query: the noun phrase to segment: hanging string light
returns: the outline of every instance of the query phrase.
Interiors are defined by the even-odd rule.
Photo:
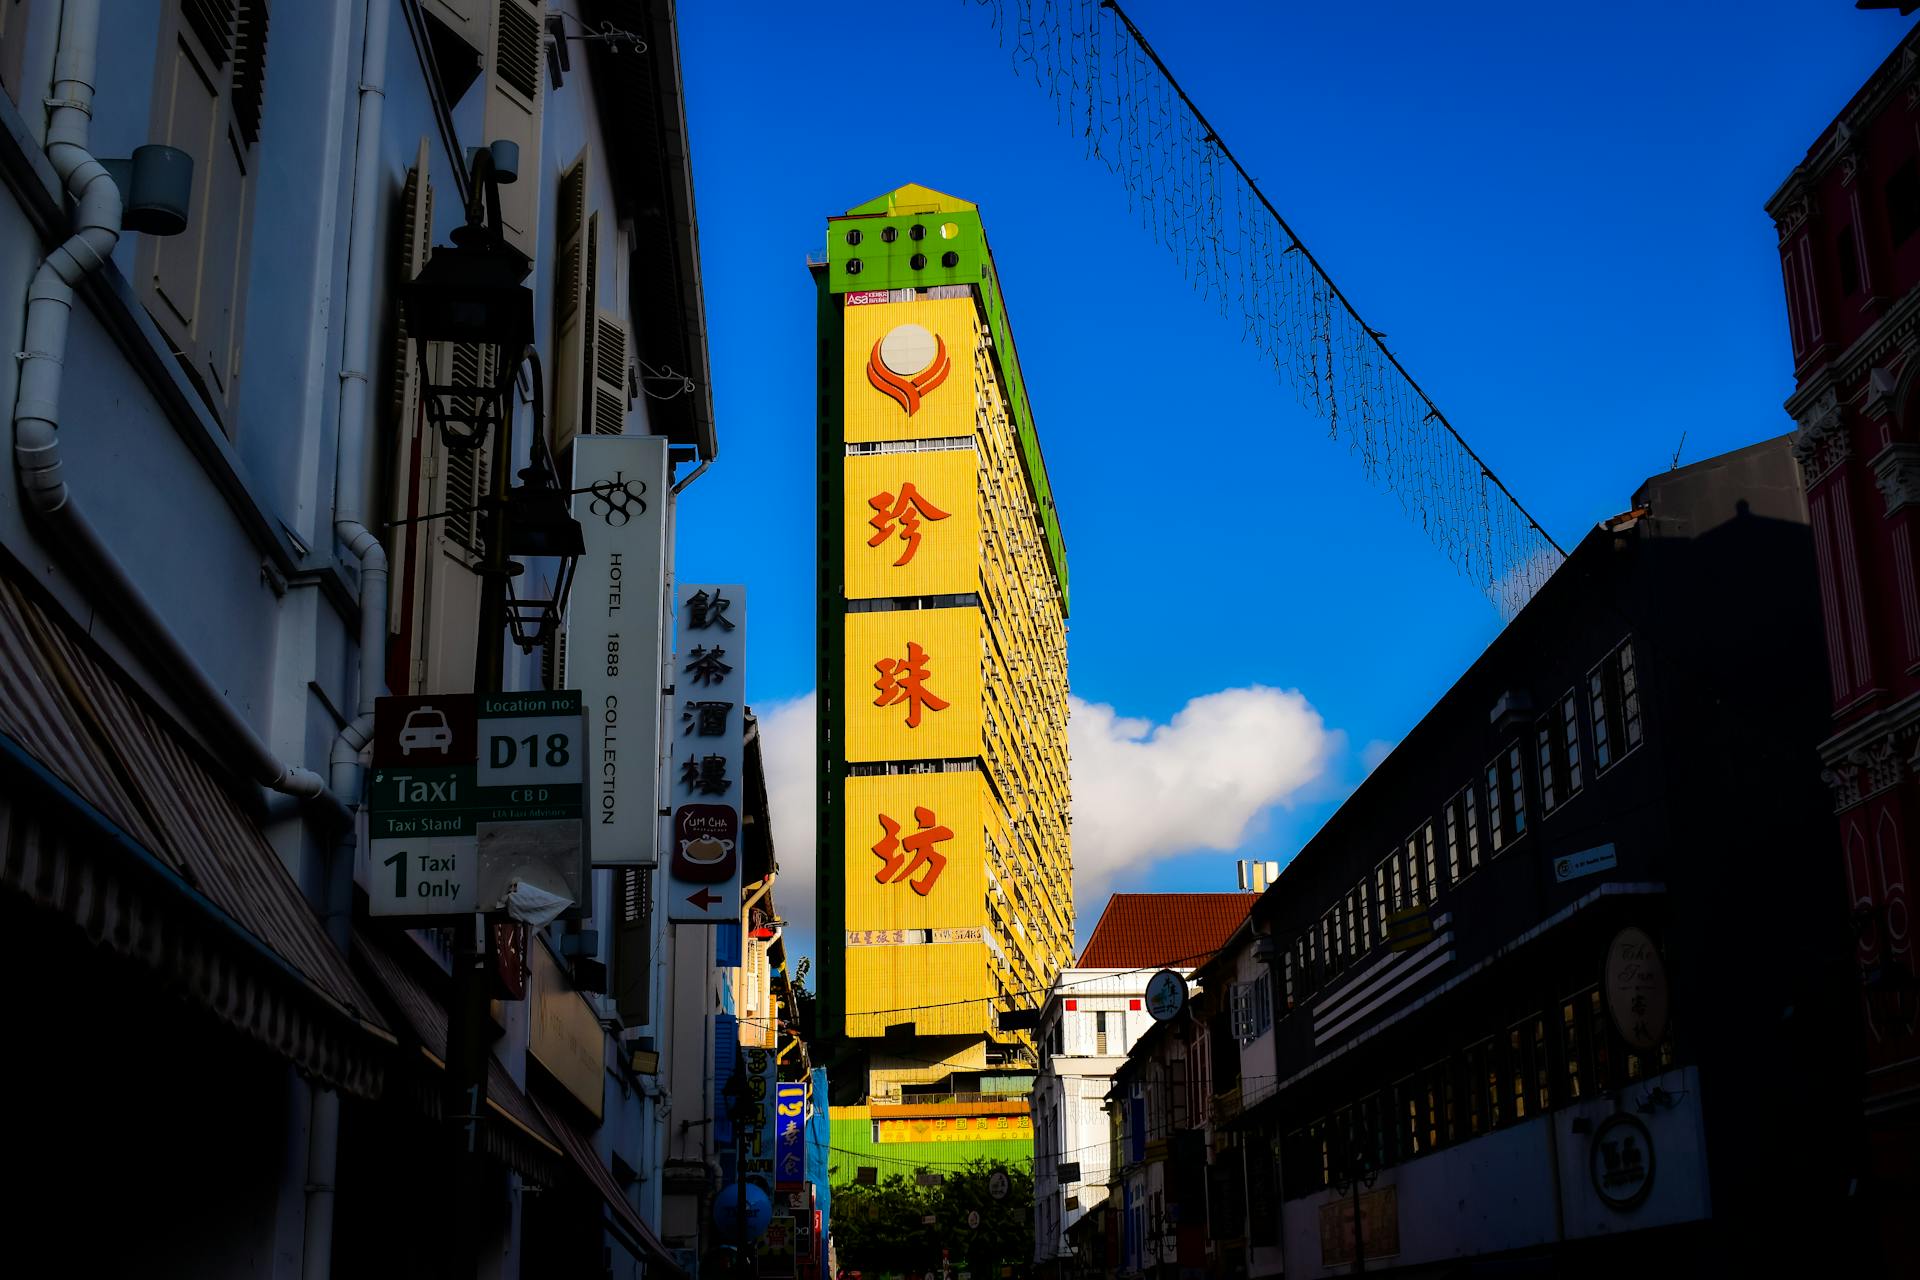
[[[1325,421],[1329,437],[1357,458],[1367,482],[1396,496],[1408,517],[1510,620],[1559,565],[1566,554],[1470,445],[1358,312],[1231,152],[1116,0],[962,0],[986,11],[1015,72],[1047,94],[1059,123],[1083,140],[1086,155],[1118,178],[1144,231],[1169,251],[1194,289],[1264,357],[1304,410]]]

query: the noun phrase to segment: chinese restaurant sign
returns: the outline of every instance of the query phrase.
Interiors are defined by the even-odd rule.
[[[584,733],[578,693],[545,693],[419,695],[378,699],[369,796],[370,859],[367,882],[371,915],[426,916],[498,909],[518,882],[582,903],[586,883],[582,839]]]
[[[594,865],[651,866],[658,861],[659,830],[658,768],[662,696],[663,593],[668,491],[666,437],[586,435],[573,441],[573,515],[582,527],[586,552],[578,560],[568,616],[566,683],[580,690],[590,727],[588,829]]]
[[[671,766],[667,784],[672,809],[666,902],[670,921],[708,923],[739,922],[741,908],[742,808],[744,797],[744,666],[747,629],[745,591],[741,585],[680,585],[677,595],[676,625],[678,644],[674,662]]]
[[[798,1186],[804,1183],[806,1172],[805,1153],[806,1085],[804,1081],[779,1082],[777,1089],[776,1177],[778,1186]]]

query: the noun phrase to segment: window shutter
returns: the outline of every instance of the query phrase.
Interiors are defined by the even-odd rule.
[[[595,314],[595,334],[592,356],[592,389],[591,426],[593,434],[618,435],[623,432],[630,402],[628,392],[628,336],[624,325],[618,316],[601,310]]]
[[[228,421],[238,376],[254,183],[251,179],[263,103],[269,10],[266,0],[179,0],[164,25],[152,116],[154,140],[183,149],[194,157],[196,188],[188,230],[176,237],[143,237],[136,257],[144,302],[218,416]]]
[[[590,148],[584,148],[560,180],[557,204],[558,225],[556,238],[554,407],[551,440],[556,457],[563,457],[574,436],[579,433],[590,401],[588,363],[592,329],[593,270],[597,269],[597,254],[592,249],[590,231],[597,231],[597,218],[590,221],[586,208],[591,187]]]
[[[418,355],[412,347],[406,310],[403,304],[397,308],[391,359],[390,411],[395,448],[389,520],[397,522],[432,514],[432,444],[421,407]],[[418,649],[425,595],[417,589],[426,557],[434,551],[432,521],[394,525],[390,540],[389,634],[405,640],[406,669],[388,668],[388,687],[411,693],[421,667]],[[419,273],[430,253],[433,199],[427,138],[422,137],[402,192],[398,234],[398,267],[394,296]]]
[[[541,78],[544,59],[545,0],[495,0],[492,31],[484,51],[486,95],[481,145],[505,138],[519,144],[519,180],[501,187],[502,216],[507,240],[532,259],[538,256],[537,230],[541,174],[540,148],[543,101]]]
[[[26,0],[0,0],[0,89],[4,89],[18,104],[29,99],[22,84],[28,22]]]
[[[430,511],[450,513],[432,522],[434,550],[426,556],[425,609],[421,622],[422,692],[471,692],[482,584],[473,568],[482,547],[482,515],[476,508],[489,491],[489,448],[449,449],[435,435],[427,445],[436,462]],[[439,348],[440,365],[433,376],[442,383],[490,385],[499,374],[493,349],[472,344],[449,344]]]

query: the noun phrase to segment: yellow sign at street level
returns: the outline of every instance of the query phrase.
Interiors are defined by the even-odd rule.
[[[844,461],[844,584],[848,599],[920,597],[978,592],[980,571],[979,458],[972,448],[919,453],[857,454]]]
[[[989,1116],[916,1117],[905,1119],[881,1119],[874,1122],[877,1141],[881,1143],[966,1142],[986,1139],[1031,1141],[1034,1136],[1031,1115],[998,1115]]]
[[[980,674],[983,624],[977,608],[856,612],[846,617],[847,757],[850,761],[894,761],[975,757],[980,755]]]
[[[1401,909],[1390,914],[1387,921],[1387,933],[1390,949],[1395,952],[1403,952],[1417,949],[1432,941],[1435,936],[1429,909],[1423,905]]]

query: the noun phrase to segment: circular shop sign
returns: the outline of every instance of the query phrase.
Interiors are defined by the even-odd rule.
[[[981,1220],[981,1216],[978,1210],[969,1210],[967,1217],[967,1223],[970,1228],[978,1228]]]
[[[997,1169],[991,1174],[988,1185],[989,1193],[996,1200],[1004,1200],[1010,1191],[1010,1179],[1004,1170]]]
[[[1181,975],[1170,969],[1163,969],[1154,975],[1146,987],[1146,1008],[1155,1021],[1164,1022],[1176,1017],[1187,1004],[1188,996],[1187,983]]]
[[[1649,1130],[1635,1115],[1616,1114],[1601,1122],[1592,1136],[1589,1155],[1590,1175],[1597,1194],[1606,1205],[1617,1210],[1633,1209],[1646,1199],[1653,1185],[1655,1158]]]

